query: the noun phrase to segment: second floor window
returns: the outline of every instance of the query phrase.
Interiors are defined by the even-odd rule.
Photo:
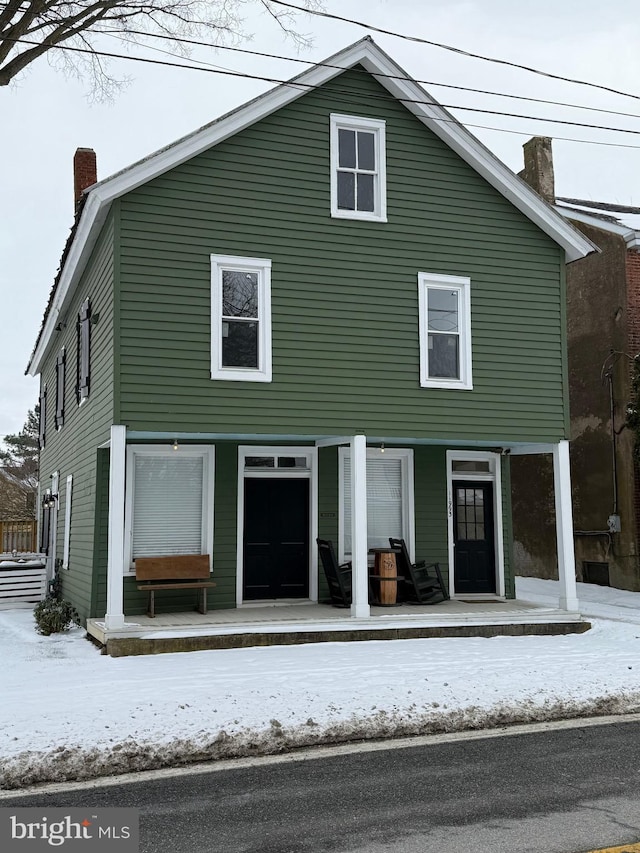
[[[380,120],[331,114],[331,216],[340,218],[361,219],[373,221],[386,221],[386,179],[385,122]]]
[[[211,355],[211,379],[270,382],[272,377],[271,334],[271,261],[266,259],[211,255],[212,280]]]
[[[471,335],[470,279],[465,277],[422,273],[418,273],[420,356],[420,383],[422,387],[472,389],[472,358]]]

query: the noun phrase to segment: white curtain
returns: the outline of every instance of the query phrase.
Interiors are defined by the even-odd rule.
[[[402,496],[402,459],[380,455],[366,460],[367,476],[367,548],[388,547],[390,537],[404,538]],[[343,508],[344,528],[344,549],[346,554],[351,554],[351,488],[350,455],[344,457],[344,504]]]
[[[178,455],[172,456],[135,455],[133,518],[133,557],[202,554],[203,485],[204,457]]]

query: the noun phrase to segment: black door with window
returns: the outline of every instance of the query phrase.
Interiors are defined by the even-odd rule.
[[[309,598],[309,481],[305,479],[245,478],[243,600]]]
[[[489,482],[453,481],[453,510],[455,557],[455,590],[457,594],[496,593],[495,549],[494,544],[495,538],[493,508],[493,484]]]

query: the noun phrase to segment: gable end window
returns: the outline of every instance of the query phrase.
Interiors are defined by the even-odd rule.
[[[47,386],[44,384],[41,391],[39,402],[39,446],[41,450],[45,447],[46,435],[46,418],[47,412],[46,408],[47,392]]]
[[[331,213],[333,217],[386,222],[386,177],[385,122],[381,120],[335,114],[330,115],[331,183]]]
[[[55,424],[56,429],[60,430],[64,424],[65,404],[65,377],[66,355],[65,350],[63,347],[57,356],[56,367],[56,401]]]
[[[272,378],[271,325],[271,260],[230,256],[211,255],[212,292],[211,325],[211,378],[238,381],[270,382]]]
[[[76,393],[79,405],[89,396],[90,382],[90,345],[91,323],[91,309],[90,300],[86,299],[82,305],[78,316],[77,331],[77,376]]]
[[[470,279],[465,277],[418,273],[420,359],[420,386],[431,388],[446,388],[468,390],[472,389],[472,368]]]

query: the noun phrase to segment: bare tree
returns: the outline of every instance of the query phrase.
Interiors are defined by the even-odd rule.
[[[175,41],[176,35],[186,38],[203,35],[214,44],[222,44],[245,37],[243,12],[252,6],[262,8],[295,43],[302,45],[309,44],[309,38],[296,28],[296,12],[267,0],[0,0],[0,86],[7,85],[30,64],[44,55],[71,73],[90,79],[94,94],[98,99],[110,96],[120,83],[108,71],[108,59],[101,55],[98,45],[105,34],[118,37],[128,43],[173,37],[168,43],[172,52],[188,53],[188,48]],[[300,0],[301,8],[316,9],[322,5],[321,0]]]

